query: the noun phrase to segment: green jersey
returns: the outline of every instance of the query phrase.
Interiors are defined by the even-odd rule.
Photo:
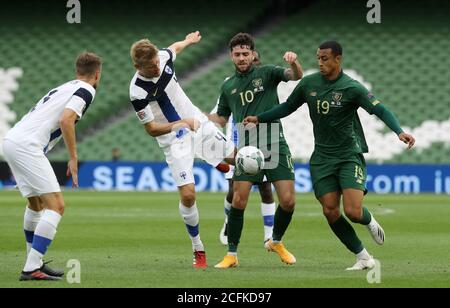
[[[342,157],[347,157],[359,153],[364,153],[368,152],[368,148],[360,120],[356,111],[360,107],[364,108],[368,113],[372,114],[374,109],[380,102],[361,84],[347,75],[341,72],[337,79],[329,81],[319,73],[312,74],[303,78],[296,87],[286,102],[287,106],[292,112],[305,103],[308,105],[310,117],[313,123],[313,129],[315,140],[315,153],[337,158]],[[265,114],[259,119],[264,122]]]
[[[279,104],[277,89],[278,84],[282,81],[288,81],[284,73],[284,68],[271,65],[265,65],[260,67],[253,66],[249,72],[243,74],[236,71],[235,75],[228,79],[222,84],[217,113],[219,116],[228,117],[232,114],[235,123],[241,123],[245,117],[259,114],[266,111]],[[267,135],[260,133],[259,127],[257,127],[257,147],[261,144],[258,136],[267,136],[267,140],[264,140],[268,150],[282,154],[291,155],[285,139],[281,123],[278,119],[268,125],[268,131]],[[249,145],[250,141],[249,137],[244,130],[239,129],[239,147]],[[277,126],[278,131],[277,142],[270,132],[276,132],[275,126]]]

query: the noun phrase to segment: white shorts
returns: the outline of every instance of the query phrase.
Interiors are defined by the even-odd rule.
[[[235,147],[232,141],[226,139],[223,133],[212,122],[208,121],[201,124],[200,128],[196,132],[192,132],[175,141],[171,146],[163,148],[164,153],[166,157],[166,161],[171,171],[175,182],[178,187],[194,183],[193,167],[194,159],[199,158],[205,161],[212,166],[215,167],[226,158],[233,154]]]
[[[12,172],[22,196],[28,198],[38,196],[49,193],[60,192],[60,187],[55,174],[47,158],[44,154],[42,150],[35,146],[29,145],[25,146],[16,144],[16,143],[10,140],[3,140],[3,150],[4,156]]]

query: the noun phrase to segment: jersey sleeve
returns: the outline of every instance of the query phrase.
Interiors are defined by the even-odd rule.
[[[81,119],[93,101],[95,93],[91,93],[87,88],[81,87],[74,93],[65,107],[66,108],[73,110],[77,115],[79,119]]]
[[[303,78],[298,84],[285,103],[280,104],[269,110],[257,115],[259,122],[266,123],[274,121],[285,117],[291,114],[297,110],[301,105],[306,102],[306,96],[304,95],[306,86]]]
[[[130,89],[130,101],[136,113],[136,115],[141,123],[144,124],[148,123],[154,120],[154,116],[149,105],[149,100],[147,99],[145,94],[141,93],[137,89],[132,86]]]
[[[396,116],[386,107],[367,89],[358,82],[354,90],[355,92],[354,102],[359,106],[366,110],[370,114],[374,114],[380,119],[393,131],[398,135],[403,132],[399,122]]]
[[[229,118],[232,112],[229,105],[228,101],[225,95],[225,91],[223,85],[221,91],[218,101],[217,108],[217,114],[220,116],[224,117]]]
[[[286,68],[279,66],[271,65],[266,66],[268,67],[271,80],[273,80],[275,84],[277,84],[282,81],[284,81],[286,82],[290,80],[286,77],[285,72]]]
[[[160,51],[162,51],[166,54],[168,55],[168,61],[170,61],[174,62],[176,59],[177,55],[175,51],[174,51],[170,48],[165,48]]]
[[[300,80],[300,81],[289,96],[286,102],[286,104],[288,104],[297,109],[306,102],[306,94],[305,96],[306,90],[306,78],[304,78]]]
[[[377,105],[381,103],[370,91],[357,81],[356,85],[353,90],[354,93],[353,102],[364,109],[370,114],[374,114],[374,109]]]

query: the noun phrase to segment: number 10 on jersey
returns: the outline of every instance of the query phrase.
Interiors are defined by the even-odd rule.
[[[244,92],[240,92],[240,96],[242,105],[245,106],[246,103],[252,103],[254,99],[254,93],[252,91],[248,90]]]

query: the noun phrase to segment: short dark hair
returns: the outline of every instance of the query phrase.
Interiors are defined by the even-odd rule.
[[[322,43],[319,47],[319,49],[331,49],[333,54],[336,56],[338,55],[342,55],[343,53],[342,46],[337,41],[331,40],[330,41],[326,41]]]
[[[250,34],[246,33],[238,33],[230,40],[229,45],[230,51],[232,51],[235,46],[242,45],[249,46],[252,51],[254,50],[255,46],[253,37]]]
[[[76,62],[76,71],[78,75],[83,76],[90,76],[94,75],[97,71],[97,70],[101,68],[102,64],[102,59],[97,55],[91,52],[83,52],[77,57]]]

